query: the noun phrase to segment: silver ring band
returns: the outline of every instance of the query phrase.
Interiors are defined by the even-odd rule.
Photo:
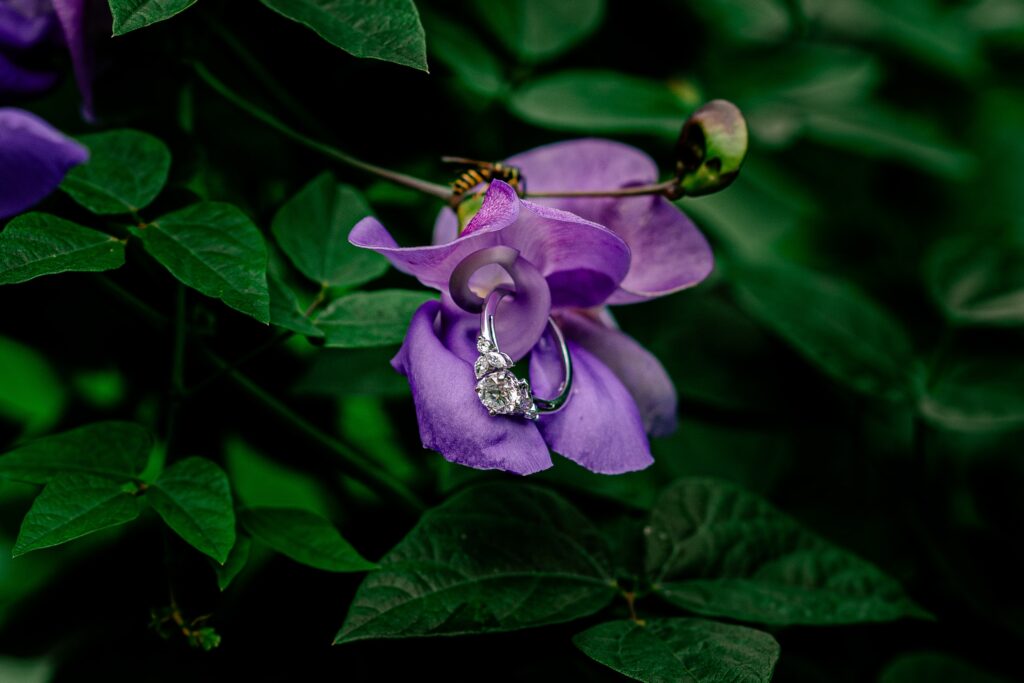
[[[502,299],[513,292],[506,288],[497,288],[487,296],[481,315],[481,331],[477,341],[477,350],[481,354],[474,365],[477,380],[476,391],[481,402],[491,415],[513,415],[535,420],[543,413],[553,413],[563,408],[571,395],[572,381],[572,364],[570,354],[562,332],[555,321],[549,317],[548,324],[559,347],[564,371],[563,380],[555,397],[547,399],[533,395],[528,381],[517,377],[510,371],[514,364],[510,357],[500,351],[495,330],[495,313]]]

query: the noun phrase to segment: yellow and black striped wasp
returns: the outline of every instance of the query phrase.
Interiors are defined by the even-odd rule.
[[[470,190],[480,185],[487,184],[491,181],[497,179],[506,182],[522,197],[526,191],[526,182],[518,167],[509,166],[499,162],[491,162],[481,161],[459,157],[443,157],[442,161],[446,163],[461,164],[469,167],[451,183],[452,189],[452,205],[458,204]]]

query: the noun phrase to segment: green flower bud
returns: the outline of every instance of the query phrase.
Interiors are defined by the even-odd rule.
[[[707,103],[692,114],[684,125],[677,146],[677,174],[682,192],[689,197],[713,193],[728,187],[738,175],[746,154],[748,143],[748,132],[746,122],[740,110],[733,104],[725,100],[717,99]]]

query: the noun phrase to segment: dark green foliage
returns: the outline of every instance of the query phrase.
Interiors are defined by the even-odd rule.
[[[28,109],[89,148],[90,160],[70,171],[57,192],[0,225],[0,679],[15,681],[584,681],[994,683],[1022,680],[1024,411],[1024,17],[1014,0],[700,0],[620,3],[601,0],[383,0],[108,0],[109,16],[90,3],[83,43],[92,66],[94,120],[84,121],[64,30],[53,18],[43,44],[11,52],[0,35],[0,61],[57,74],[55,87],[31,96],[2,92],[0,106]],[[555,454],[555,467],[526,479],[456,466],[424,448],[408,380],[390,366],[415,309],[438,294],[347,239],[357,221],[375,215],[402,246],[428,244],[443,201],[350,166],[349,155],[444,188],[464,169],[439,162],[447,154],[493,161],[567,138],[605,136],[638,147],[671,179],[683,121],[719,97],[739,106],[751,141],[740,175],[723,193],[675,201],[710,240],[716,270],[696,288],[611,311],[620,327],[662,361],[679,395],[679,430],[651,441],[655,465],[623,476],[596,475]]]
[[[620,621],[601,624],[577,635],[573,641],[583,652],[597,661],[631,678],[648,683],[679,681],[687,683],[768,683],[780,651],[778,644],[770,634],[748,628],[700,619],[674,618],[645,620],[641,622]]]
[[[414,529],[382,559],[380,569],[368,575],[357,593],[335,643],[346,643],[364,639],[433,636],[508,631],[582,618],[599,610],[614,598],[616,586],[607,543],[579,511],[559,497],[541,488],[519,484],[478,486],[461,493],[424,515]]]

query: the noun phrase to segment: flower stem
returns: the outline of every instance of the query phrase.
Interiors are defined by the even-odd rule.
[[[559,191],[527,192],[523,198],[588,198],[611,197],[623,197],[649,195],[662,195],[670,199],[677,199],[682,196],[677,177],[660,183],[606,190],[582,190],[578,191],[568,190]]]
[[[453,194],[449,187],[397,172],[366,162],[348,154],[337,148],[309,137],[292,128],[269,113],[263,110],[236,93],[206,69],[201,63],[195,62],[193,67],[199,77],[210,87],[223,97],[257,119],[297,142],[332,159],[390,181],[447,201]]]
[[[392,182],[449,202],[456,196],[450,187],[388,169],[363,161],[332,146],[314,139],[296,130],[235,92],[217,78],[202,63],[194,62],[193,67],[199,77],[210,87],[223,97],[254,117],[295,141],[332,159]],[[661,195],[673,200],[683,197],[678,178],[675,177],[663,182],[633,187],[598,190],[563,190],[525,193],[524,198],[576,198],[623,197],[647,195]],[[447,161],[460,158],[446,157]]]

